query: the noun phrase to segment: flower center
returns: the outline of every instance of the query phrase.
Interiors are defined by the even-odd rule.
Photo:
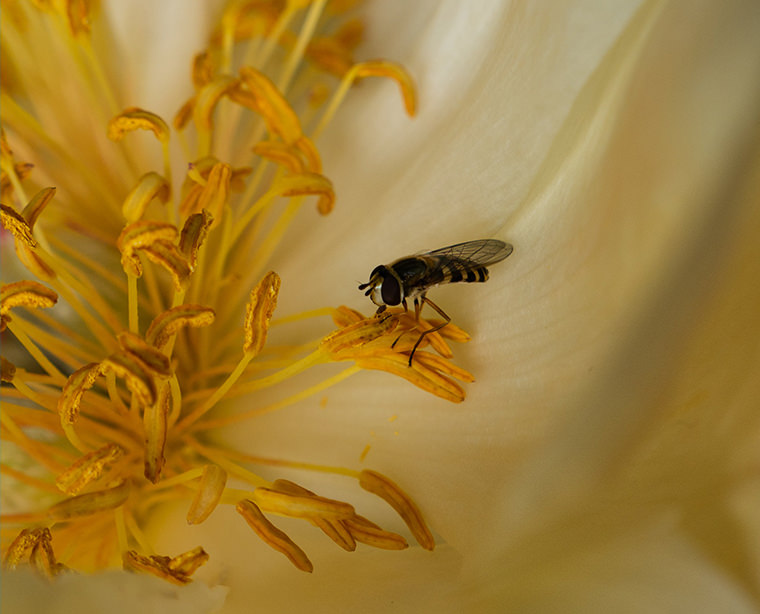
[[[2,81],[2,223],[13,237],[19,262],[44,283],[22,279],[2,286],[2,330],[18,353],[17,366],[3,357],[2,435],[23,462],[2,464],[4,491],[22,486],[39,493],[26,499],[31,507],[54,496],[54,503],[2,515],[4,563],[9,568],[28,563],[50,577],[67,567],[91,571],[120,563],[182,585],[209,556],[200,546],[173,557],[156,554],[143,529],[160,504],[187,500],[187,522],[199,525],[220,505],[233,505],[255,534],[304,572],[313,570],[307,555],[267,517],[273,514],[304,519],[324,532],[341,548],[352,551],[358,542],[385,549],[406,549],[406,539],[359,515],[351,504],[328,498],[293,482],[259,475],[283,467],[345,476],[391,504],[422,548],[433,549],[434,541],[415,502],[394,482],[380,473],[249,455],[216,443],[216,430],[250,420],[319,393],[364,369],[385,370],[451,402],[463,401],[465,392],[455,380],[470,382],[473,376],[449,362],[452,354],[446,340],[467,341],[467,335],[452,324],[426,335],[410,366],[410,355],[421,333],[441,325],[394,308],[371,318],[345,307],[326,307],[275,319],[280,277],[266,270],[267,261],[308,198],[315,197],[319,215],[328,215],[336,203],[332,183],[324,175],[316,142],[354,83],[374,75],[398,81],[408,113],[415,113],[413,82],[402,68],[388,61],[355,62],[353,53],[361,37],[361,22],[346,17],[343,2],[232,3],[207,48],[192,61],[193,94],[169,124],[149,110],[131,107],[118,111],[108,69],[94,49],[90,29],[100,22],[84,11],[85,3],[11,3],[2,41],[10,75]],[[60,78],[88,109],[88,122],[100,119],[111,143],[84,127],[69,135],[68,117],[58,121],[49,85],[37,73],[30,48],[60,64]],[[257,392],[286,383],[297,390],[298,375],[320,364],[352,363],[319,382],[267,404],[257,403]],[[270,330],[306,320],[322,331],[296,345],[268,342]],[[179,140],[188,170],[179,190],[173,186],[171,146]],[[243,396],[253,400],[241,411],[218,412],[219,404]],[[135,131],[148,131],[159,144],[147,148]],[[137,170],[157,152],[158,168]],[[65,206],[47,207],[57,195]],[[325,319],[331,317],[337,329],[330,332]],[[243,280],[258,280],[251,290]]]

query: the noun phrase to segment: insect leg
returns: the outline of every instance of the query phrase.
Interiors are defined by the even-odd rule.
[[[428,303],[440,316],[444,318],[444,322],[430,329],[423,331],[414,346],[410,354],[408,365],[411,367],[413,357],[416,350],[426,335],[438,331],[449,323],[451,319],[444,311],[424,295],[421,295],[419,312],[416,313],[417,317],[422,308],[422,303]],[[415,300],[415,307],[416,305],[416,298]]]

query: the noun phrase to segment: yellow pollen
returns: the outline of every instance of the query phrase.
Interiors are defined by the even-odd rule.
[[[233,529],[259,539],[308,573],[315,568],[308,556],[269,516],[286,516],[320,530],[345,553],[370,546],[393,551],[409,548],[405,532],[430,551],[435,542],[416,502],[393,481],[378,472],[248,454],[223,443],[225,427],[256,428],[255,418],[305,402],[325,409],[325,391],[366,369],[382,370],[448,401],[461,402],[473,375],[452,363],[451,342],[466,342],[470,337],[452,323],[424,337],[409,367],[409,355],[420,334],[440,324],[393,308],[370,318],[347,306],[307,305],[302,313],[276,313],[281,289],[298,290],[298,282],[271,271],[270,255],[282,252],[295,219],[328,233],[333,208],[346,206],[323,167],[318,140],[357,81],[376,76],[397,82],[407,114],[415,115],[416,97],[413,81],[403,68],[389,60],[357,61],[364,24],[348,15],[351,2],[230,2],[207,48],[192,58],[192,94],[170,122],[121,98],[124,87],[115,82],[101,15],[82,0],[14,3],[14,17],[1,28],[4,58],[0,145],[1,221],[13,240],[17,256],[0,291],[0,327],[3,331],[1,428],[3,439],[23,461],[1,465],[3,491],[23,490],[22,504],[1,511],[4,568],[30,567],[49,579],[66,569],[92,571],[116,567],[152,574],[177,585],[187,584],[210,556],[202,547],[186,543],[178,556],[159,554],[165,533],[156,523],[163,505],[181,503],[191,525],[201,525],[221,506],[233,506],[242,517]],[[397,527],[383,528],[319,487],[321,475],[338,476],[390,503],[398,516]],[[137,130],[150,131],[160,146],[159,168],[151,168],[156,141],[127,135]],[[304,486],[276,477],[282,469],[304,473]],[[59,101],[48,87],[57,82],[66,84]],[[20,281],[21,266],[43,281]],[[172,178],[172,168],[187,168],[182,177]]]

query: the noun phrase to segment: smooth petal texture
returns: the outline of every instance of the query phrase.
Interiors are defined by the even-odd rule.
[[[148,0],[132,0],[125,2],[118,0],[107,0],[104,4],[104,10],[114,36],[114,44],[123,51],[119,63],[121,84],[126,89],[124,100],[130,100],[132,105],[148,109],[165,118],[171,118],[179,106],[192,92],[189,61],[204,45],[209,34],[210,25],[216,22],[222,5],[222,1],[187,2],[183,0],[163,0],[159,3]]]
[[[116,571],[91,576],[87,575],[65,574],[52,583],[28,571],[10,572],[3,571],[1,608],[8,612],[45,612],[49,614],[69,614],[73,612],[109,612],[115,614],[132,614],[139,612],[146,614],[184,614],[221,612],[227,590],[220,586],[210,588],[201,583],[196,583],[180,588],[154,577]]]
[[[587,5],[572,19],[553,13],[542,18],[513,4],[491,13],[478,31],[485,45],[468,65],[488,68],[463,73],[470,98],[435,90],[435,60],[427,57],[420,77],[423,112],[429,84],[436,93],[429,104],[452,113],[373,125],[373,105],[386,105],[395,92],[356,94],[369,97],[333,133],[336,155],[352,161],[334,170],[339,199],[334,218],[343,241],[337,246],[331,231],[299,241],[299,254],[282,255],[284,288],[303,254],[313,254],[322,271],[354,269],[359,254],[366,255],[365,276],[374,265],[417,250],[495,234],[516,243],[515,255],[496,268],[484,288],[440,288],[434,298],[476,335],[472,346],[456,352],[478,377],[463,407],[452,407],[388,381],[383,374],[364,374],[330,393],[327,409],[315,418],[313,402],[261,422],[262,430],[245,438],[253,448],[335,458],[372,444],[367,464],[403,479],[440,535],[459,552],[469,573],[486,578],[495,608],[513,593],[503,570],[519,569],[535,535],[570,546],[591,519],[616,512],[591,496],[616,469],[626,477],[614,495],[619,506],[636,505],[647,518],[646,487],[656,488],[663,504],[694,510],[717,491],[694,496],[699,474],[685,457],[707,468],[718,450],[744,450],[724,463],[711,482],[720,491],[753,457],[746,452],[756,434],[746,364],[757,364],[758,323],[747,307],[757,302],[745,289],[759,273],[751,247],[759,222],[752,214],[757,193],[746,176],[755,159],[758,98],[759,25],[747,2],[694,5],[687,14],[671,3],[648,2],[621,16],[617,30],[600,17],[599,32],[571,30],[591,22]],[[642,568],[684,562],[685,581],[648,597],[688,595],[690,586],[713,579],[728,601],[747,606],[745,552],[715,553],[718,534],[757,533],[755,521],[729,522],[716,534],[709,529],[716,509],[695,517],[696,527],[674,527],[671,548],[638,552]],[[433,19],[410,19],[418,38],[399,32],[413,59],[428,38],[453,44]],[[293,292],[301,296],[344,295],[312,273]],[[633,544],[621,523],[615,536],[626,548],[608,548],[600,538],[598,557],[625,557]],[[539,580],[554,551],[539,552],[530,570]],[[710,556],[688,568],[691,548],[708,548]],[[587,598],[599,583],[580,569]],[[519,87],[526,81],[548,88],[545,96]],[[727,327],[747,331],[746,339],[722,335]],[[714,432],[722,415],[736,428]],[[578,524],[565,542],[561,535],[566,522]],[[577,610],[590,605],[579,588]],[[623,565],[616,577],[624,586],[627,572]],[[551,68],[535,77],[542,60]],[[688,475],[681,492],[670,490]],[[481,575],[492,556],[492,574]],[[697,424],[685,433],[681,421]],[[551,24],[565,34],[552,37]],[[648,611],[644,601],[631,611]],[[571,550],[566,571],[574,570]],[[585,45],[599,42],[596,54]]]

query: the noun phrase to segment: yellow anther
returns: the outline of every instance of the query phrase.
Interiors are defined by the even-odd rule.
[[[75,496],[64,500],[48,508],[47,515],[51,520],[62,521],[87,516],[114,509],[120,506],[127,500],[130,490],[130,485],[126,481],[114,487]]]
[[[292,175],[278,178],[274,183],[270,192],[280,196],[294,196],[315,195],[319,196],[317,207],[320,214],[324,215],[328,214],[332,211],[335,200],[335,196],[332,184],[327,178],[322,175],[310,173],[299,175]]]
[[[250,300],[246,307],[246,314],[244,326],[245,338],[243,347],[245,354],[252,357],[260,353],[265,344],[271,319],[276,307],[278,295],[281,283],[280,277],[274,272],[269,272],[264,277],[250,293]]]
[[[34,165],[30,163],[12,163],[12,171],[8,172],[7,173],[4,167],[0,171],[0,200],[9,200],[13,197],[14,191],[14,183],[11,178],[11,173],[15,174],[16,178],[20,181],[22,181],[28,177],[34,167]]]
[[[37,247],[37,243],[32,234],[32,229],[26,219],[12,207],[5,205],[0,205],[0,222],[5,229],[12,234],[17,241],[31,248]]]
[[[166,123],[157,115],[153,113],[137,107],[131,107],[126,109],[109,121],[107,134],[109,138],[115,141],[119,141],[128,133],[139,129],[152,131],[158,140],[162,143],[168,143],[170,135],[169,129]]]
[[[125,219],[130,223],[138,221],[143,215],[147,207],[152,200],[156,199],[165,204],[169,201],[171,190],[169,184],[164,177],[154,172],[150,172],[143,175],[140,179],[137,184],[127,196],[122,206],[122,213]]]
[[[341,520],[336,518],[322,517],[312,517],[308,519],[314,526],[319,528],[331,539],[343,549],[350,552],[355,550],[356,546],[356,542]],[[299,485],[288,480],[278,479],[273,483],[272,488],[277,491],[291,494],[299,496],[315,496],[315,493]]]
[[[376,548],[388,550],[402,550],[408,548],[408,544],[403,536],[385,530],[363,517],[359,516],[354,517],[342,521],[344,525],[352,537],[357,541]]]
[[[57,276],[56,272],[49,266],[41,256],[37,254],[35,248],[24,242],[18,240],[15,244],[15,249],[20,261],[32,274],[41,279],[48,281],[54,280]]]
[[[453,341],[463,343],[471,340],[471,336],[465,331],[451,322],[449,322],[437,332],[443,337]],[[430,326],[435,327],[442,325],[445,320],[437,319],[429,319],[427,321]]]
[[[368,319],[358,311],[342,305],[333,310],[332,315],[333,322],[340,327],[344,327]]]
[[[352,70],[355,74],[357,80],[369,77],[387,77],[396,81],[401,91],[407,113],[411,116],[414,116],[416,112],[416,93],[414,83],[411,77],[405,69],[400,65],[396,63],[383,60],[375,60],[361,63],[354,66]]]
[[[33,230],[35,224],[39,216],[50,201],[54,196],[57,188],[49,187],[41,190],[33,197],[23,210],[22,215],[28,221],[29,228]]]
[[[100,366],[103,372],[112,371],[116,376],[124,379],[128,389],[135,394],[140,404],[144,407],[155,404],[157,396],[156,382],[148,373],[140,360],[126,352],[116,352],[101,362]]]
[[[33,546],[29,557],[29,561],[33,568],[44,577],[51,579],[66,569],[66,567],[57,561],[52,546],[52,536],[46,528],[42,534],[40,539]]]
[[[187,518],[188,524],[199,524],[206,520],[216,507],[224,491],[227,480],[227,472],[217,465],[205,465],[197,492],[188,511]]]
[[[212,225],[222,218],[223,211],[229,199],[230,183],[232,175],[232,170],[229,164],[218,162],[213,166],[208,175],[207,181],[201,192],[197,202],[196,207],[191,213],[197,213],[204,209],[208,211],[212,217]]]
[[[152,345],[144,340],[139,336],[129,331],[123,331],[116,336],[122,349],[141,362],[142,366],[155,375],[165,378],[171,376],[171,367],[169,358]]]
[[[213,129],[213,115],[219,100],[237,87],[239,83],[238,79],[228,75],[221,75],[206,83],[198,92],[195,98],[195,103],[193,111],[193,117],[199,137],[199,149],[203,155],[208,155],[211,148],[211,133]]]
[[[171,405],[171,396],[169,384],[164,384],[161,388],[155,403],[144,407],[143,422],[145,436],[144,475],[150,482],[157,483],[160,478],[165,461],[164,451],[166,442],[168,418]]]
[[[422,547],[428,550],[433,550],[435,546],[435,541],[421,514],[420,510],[411,498],[394,482],[387,477],[371,470],[365,470],[360,473],[359,483],[362,488],[380,497],[390,504],[401,517],[407,525],[417,541]]]
[[[296,494],[259,487],[253,493],[252,497],[257,506],[269,512],[294,517],[305,517],[348,518],[354,515],[354,508],[349,504],[340,501],[329,499],[312,494]]]
[[[192,79],[194,87],[197,91],[202,88],[213,80],[214,72],[214,67],[209,51],[204,51],[199,53],[193,58],[192,73]]]
[[[125,450],[117,444],[110,443],[88,453],[79,459],[56,478],[56,484],[61,491],[70,495],[76,495],[86,486],[101,476],[106,468],[124,455]]]
[[[363,345],[380,337],[392,331],[396,326],[398,321],[395,316],[383,315],[382,316],[368,318],[346,325],[323,338],[319,345],[321,349],[332,354]]]
[[[47,531],[49,535],[49,529],[45,528],[37,528],[33,529],[23,529],[7,548],[3,561],[3,568],[10,570],[15,569],[23,560],[40,539],[43,532]]]
[[[50,308],[56,304],[58,297],[56,293],[39,283],[31,280],[24,280],[0,286],[0,331],[5,330],[7,323],[10,319],[9,313],[11,309],[18,307],[32,308]]]
[[[253,502],[249,500],[242,500],[236,504],[236,510],[241,514],[248,524],[260,538],[269,546],[285,555],[298,569],[311,573],[313,569],[313,565],[303,551],[282,531],[273,525]]]
[[[419,355],[415,354],[415,360],[428,369],[449,375],[460,381],[471,383],[475,381],[474,376],[469,372],[455,365],[445,358],[447,357],[427,352],[420,352]]]
[[[298,151],[292,146],[282,142],[276,141],[264,141],[257,144],[253,147],[253,152],[259,156],[264,158],[284,167],[292,174],[301,174],[305,172],[306,168],[302,159]]]
[[[240,91],[233,93],[233,99],[259,114],[264,118],[269,132],[278,136],[285,142],[290,144],[295,143],[302,134],[300,122],[297,115],[290,105],[271,80],[264,74],[250,67],[243,67],[240,72],[242,80],[251,96],[239,95]]]
[[[202,327],[210,325],[214,320],[215,314],[213,309],[199,305],[184,304],[163,312],[153,320],[148,329],[145,336],[147,342],[159,349],[163,348],[170,339],[183,327]]]
[[[186,257],[175,244],[168,241],[158,240],[140,249],[152,262],[160,265],[168,271],[172,276],[174,283],[175,289],[178,293],[183,290],[192,272],[192,269]]]
[[[124,568],[149,573],[177,585],[185,585],[192,581],[191,576],[193,572],[208,560],[209,556],[200,546],[190,551],[172,558],[165,556],[158,555],[144,556],[132,550],[125,552],[123,558]]]
[[[7,383],[11,383],[15,377],[16,369],[15,365],[3,357],[0,357],[1,370],[1,374],[0,381]]]
[[[190,576],[202,565],[209,560],[209,555],[199,546],[191,550],[171,558],[168,564],[169,569],[176,573],[184,574],[186,576]]]
[[[58,400],[57,408],[64,430],[69,426],[73,425],[78,416],[82,397],[86,391],[93,387],[94,383],[102,373],[102,369],[100,363],[90,363],[80,368],[70,375],[62,390],[61,395]]]
[[[176,227],[171,224],[146,220],[142,220],[127,225],[122,231],[117,241],[117,247],[121,253],[121,261],[124,271],[136,277],[142,276],[142,265],[136,253],[137,249],[143,249],[157,241],[172,241],[176,239],[178,233]]]
[[[192,97],[183,104],[177,112],[172,120],[172,124],[176,130],[181,131],[184,129],[193,117],[196,100],[196,98]]]
[[[421,365],[417,360],[417,353],[411,368],[408,364],[408,356],[389,350],[377,350],[362,352],[357,351],[352,354],[346,353],[343,359],[354,359],[357,366],[365,369],[382,370],[401,377],[418,387],[444,399],[457,403],[463,401],[465,397],[464,390],[456,383],[437,372]]]

